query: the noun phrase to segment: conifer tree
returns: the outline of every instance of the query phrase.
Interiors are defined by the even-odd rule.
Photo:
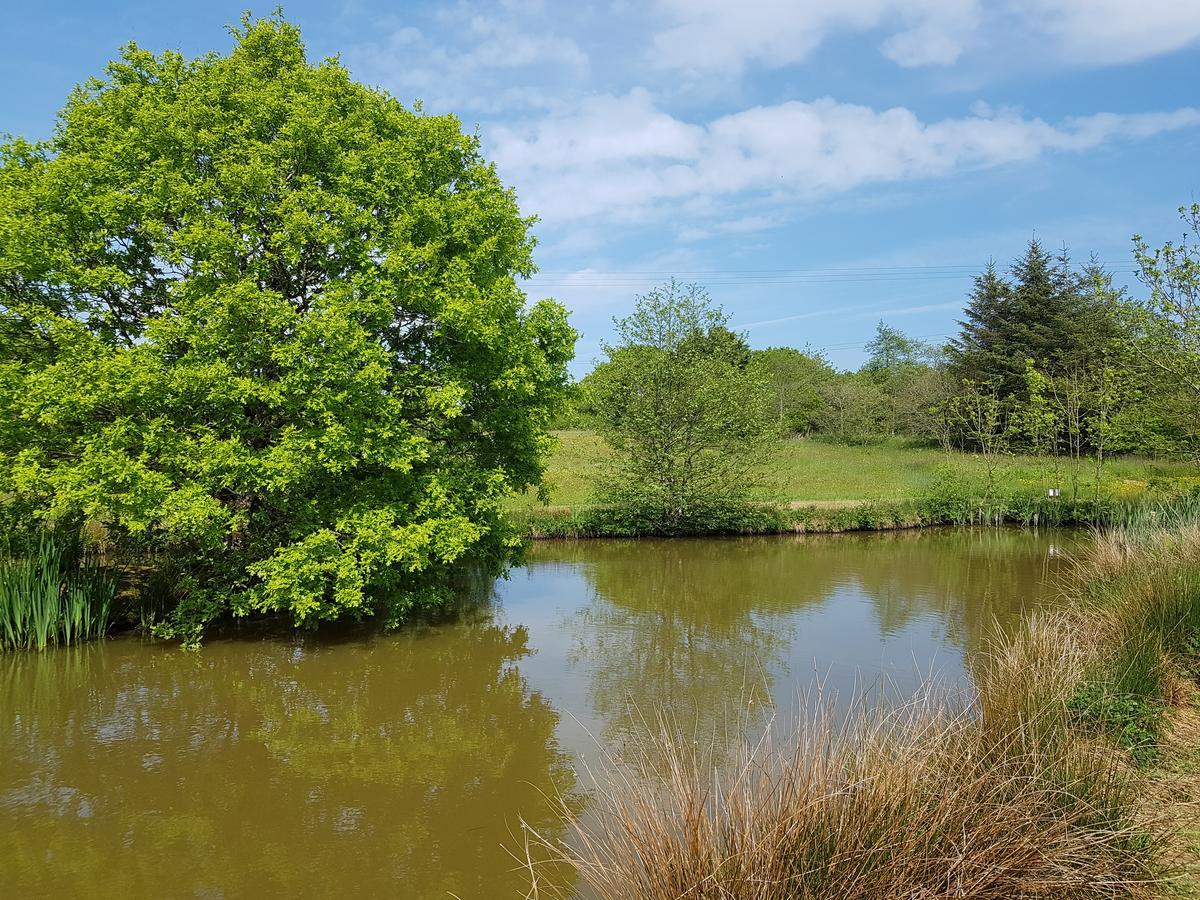
[[[1075,268],[1066,249],[1053,258],[1035,237],[1030,241],[1025,254],[1010,267],[1011,280],[1001,277],[991,261],[976,281],[958,337],[949,344],[951,368],[958,377],[982,382],[997,380],[1001,397],[1023,396],[1028,360],[1041,372],[1051,378],[1088,370],[1100,364],[1109,355],[1118,335],[1117,319],[1112,310],[1112,291],[1091,290],[1105,278],[1094,262],[1082,272]]]

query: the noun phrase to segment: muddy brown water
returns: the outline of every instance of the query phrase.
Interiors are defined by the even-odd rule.
[[[211,641],[197,654],[130,637],[61,652],[0,655],[0,896],[143,897],[379,896],[483,898],[525,896],[525,878],[515,869],[522,819],[549,836],[561,834],[546,796],[565,791],[586,807],[579,759],[638,740],[646,711],[661,709],[701,731],[744,720],[749,700],[782,713],[819,688],[827,698],[905,696],[931,675],[947,686],[967,688],[993,622],[1011,628],[1032,608],[1060,601],[1057,574],[1084,536],[1070,532],[966,529],[803,538],[781,537],[712,540],[548,542],[535,546],[528,562],[452,618],[387,635],[237,637]]]

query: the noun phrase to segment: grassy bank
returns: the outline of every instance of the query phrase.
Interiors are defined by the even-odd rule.
[[[582,817],[563,812],[574,832],[567,843],[542,842],[537,851],[576,868],[581,878],[600,898],[746,898],[752,900],[907,898],[1140,898],[1197,890],[1185,873],[1195,865],[1195,803],[1200,797],[1193,747],[1179,746],[1178,732],[1197,717],[1195,701],[1200,660],[1200,514],[1195,507],[1176,509],[1176,518],[1147,517],[1101,535],[1068,584],[1075,601],[1062,610],[1038,615],[1014,636],[998,640],[971,699],[931,696],[899,711],[863,711],[844,722],[819,714],[798,734],[745,745],[734,758],[719,757],[668,726],[639,759],[612,761],[596,770],[593,807]]]
[[[1123,456],[1107,460],[1098,476],[1091,461],[1011,455],[990,464],[979,456],[904,445],[846,446],[807,440],[781,440],[767,463],[769,475],[752,508],[714,518],[703,533],[788,533],[872,530],[975,523],[1058,524],[1121,523],[1147,502],[1156,503],[1200,490],[1200,465]],[[531,493],[513,499],[509,511],[515,521],[534,538],[638,535],[638,527],[614,510],[593,505],[596,480],[610,452],[602,439],[591,431],[556,432],[557,444],[545,477],[546,503]],[[1046,496],[1050,487],[1060,488],[1060,498]]]

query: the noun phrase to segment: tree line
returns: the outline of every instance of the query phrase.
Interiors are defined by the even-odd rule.
[[[676,357],[707,357],[706,367],[724,366],[720,378],[736,380],[735,370],[749,374],[765,424],[780,434],[859,444],[900,438],[960,450],[978,450],[1001,438],[1009,449],[1050,454],[1130,453],[1192,456],[1200,449],[1200,360],[1196,246],[1200,238],[1200,205],[1180,210],[1191,237],[1155,250],[1134,238],[1141,291],[1133,297],[1094,261],[1076,267],[1065,250],[1053,256],[1035,237],[1005,273],[992,262],[975,278],[956,336],[941,346],[918,340],[881,321],[866,348],[867,359],[858,369],[838,371],[820,351],[787,347],[752,349],[700,286],[670,284],[640,299],[633,319],[618,321],[619,345],[605,348],[606,359],[574,386],[571,405],[556,423],[561,427],[606,427],[605,389],[612,372],[652,346],[667,348],[645,325],[646,316],[681,317],[670,326],[688,334],[677,341]],[[642,321],[641,329],[630,331],[625,322]]]
[[[632,314],[615,320],[616,340],[603,346],[604,359],[573,388],[569,404],[557,425],[598,429],[617,453],[600,481],[597,497],[634,520],[626,524],[638,530],[672,533],[694,529],[699,521],[710,531],[749,502],[770,442],[780,436],[807,436],[854,444],[899,439],[981,454],[992,463],[1003,453],[1015,451],[1093,461],[1098,473],[1106,455],[1121,453],[1194,457],[1200,449],[1200,204],[1179,210],[1188,231],[1182,241],[1153,249],[1139,236],[1133,238],[1140,288],[1131,294],[1094,260],[1077,267],[1065,250],[1053,255],[1035,238],[1004,273],[992,262],[975,278],[956,337],[940,346],[924,343],[880,321],[859,369],[839,372],[822,353],[793,347],[751,348],[701,286],[672,281],[637,298]]]

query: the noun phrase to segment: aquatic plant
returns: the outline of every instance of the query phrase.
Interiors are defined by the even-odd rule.
[[[77,553],[69,552],[63,542],[51,535],[42,534],[22,553],[0,559],[0,649],[30,649],[43,650],[52,645],[67,645],[105,636],[111,623],[115,583],[94,561],[81,560]]]

